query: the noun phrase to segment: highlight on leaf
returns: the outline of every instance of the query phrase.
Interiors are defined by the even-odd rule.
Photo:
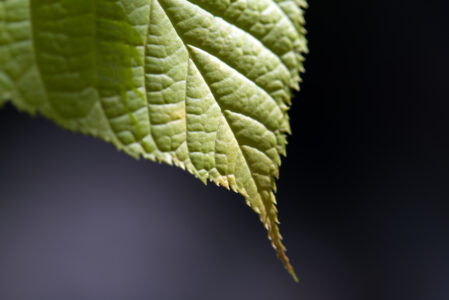
[[[286,136],[290,131],[288,113],[293,90],[299,89],[299,73],[303,71],[303,53],[307,52],[303,14],[306,4],[304,0],[31,0],[0,0],[0,106],[9,101],[20,110],[45,116],[64,128],[101,138],[130,155],[175,165],[186,170],[204,182],[210,181],[242,194],[247,203],[258,215],[279,258],[296,281],[297,279],[286,255],[279,230],[274,192],[281,156],[286,154]]]

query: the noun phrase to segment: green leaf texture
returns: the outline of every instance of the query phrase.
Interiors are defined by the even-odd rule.
[[[238,192],[244,196],[248,205],[257,213],[268,232],[268,237],[288,271],[296,278],[286,255],[279,231],[274,192],[281,155],[285,155],[286,136],[290,131],[287,113],[293,89],[298,89],[299,72],[303,71],[301,54],[307,51],[303,18],[304,0],[0,0],[0,106],[9,100],[19,109],[32,114],[39,113],[67,129],[95,136],[112,143],[119,149],[133,156],[175,165],[188,171],[204,182],[208,180]]]

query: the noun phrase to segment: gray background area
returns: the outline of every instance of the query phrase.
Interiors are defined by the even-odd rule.
[[[291,114],[293,134],[289,139],[288,157],[283,159],[278,196],[281,225],[289,255],[302,282],[295,284],[283,269],[266,239],[264,229],[239,195],[211,185],[206,186],[182,170],[155,163],[134,160],[99,140],[61,130],[46,120],[19,113],[9,105],[0,110],[0,300],[119,300],[240,299],[369,300],[374,299],[449,300],[449,124],[448,111],[449,29],[446,2],[435,0],[425,2],[390,0],[369,1],[351,0],[312,1],[307,14],[310,48],[302,90],[295,98]]]

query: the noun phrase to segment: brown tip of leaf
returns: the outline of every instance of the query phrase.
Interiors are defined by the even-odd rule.
[[[270,221],[266,223],[268,226],[267,231],[268,229],[268,236],[272,243],[272,245],[276,252],[278,257],[281,261],[288,272],[292,277],[295,282],[300,282],[286,254],[286,249],[282,242],[282,237],[279,231],[279,228],[277,224],[277,218],[276,214],[270,216],[271,217]]]
[[[285,253],[282,249],[275,249],[277,250],[279,259],[281,260],[284,265],[284,266],[288,272],[292,277],[294,281],[298,283],[299,281],[299,280],[291,264],[290,263],[288,258]]]

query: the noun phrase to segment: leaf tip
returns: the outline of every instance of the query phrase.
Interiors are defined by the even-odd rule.
[[[290,272],[288,273],[292,276],[293,280],[297,283],[299,283],[299,279],[296,274],[294,270],[292,269],[287,271]]]

